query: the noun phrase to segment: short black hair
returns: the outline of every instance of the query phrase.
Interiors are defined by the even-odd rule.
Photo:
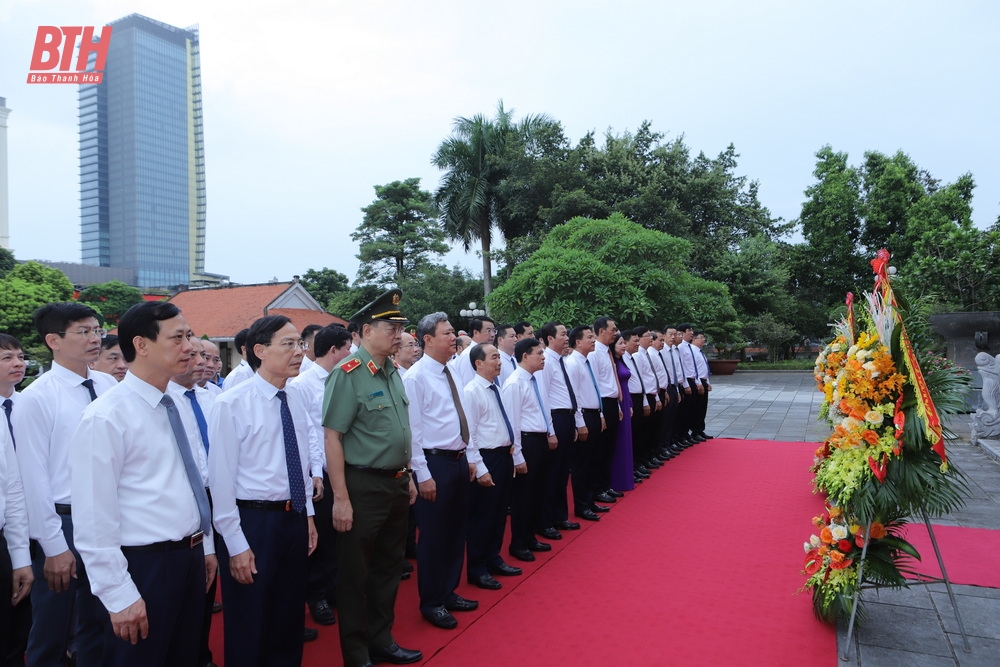
[[[23,346],[17,338],[11,335],[4,333],[0,333],[0,349],[9,350],[23,350]]]
[[[101,350],[108,350],[120,344],[119,340],[119,336],[114,334],[107,334],[105,338],[101,341]]]
[[[136,355],[134,343],[134,338],[138,336],[152,341],[156,341],[160,328],[160,322],[175,317],[181,313],[180,309],[173,303],[162,301],[140,303],[130,307],[120,319],[118,326],[119,345],[121,349],[124,360],[129,363],[134,362]]]
[[[571,347],[575,349],[582,340],[586,331],[593,331],[592,327],[588,325],[580,325],[573,328],[569,333],[569,340]]]
[[[636,336],[637,335],[641,337],[650,331],[647,327],[639,325],[633,328],[632,330]]]
[[[310,324],[302,329],[301,336],[303,339],[307,339],[311,336],[315,335],[319,331],[324,328],[322,325],[314,324]]]
[[[614,337],[609,347],[611,353],[617,358],[621,358],[616,354],[615,350],[618,340],[623,338],[622,332],[618,332]]]
[[[496,332],[495,336],[496,340],[498,340],[506,335],[506,330],[513,329],[513,325],[507,324],[501,324],[496,326]]]
[[[360,327],[357,321],[350,321],[346,328],[349,333],[360,333]]]
[[[690,329],[693,331],[693,325],[689,323],[683,323],[676,326],[677,331],[682,333]]]
[[[350,345],[352,339],[350,333],[342,326],[338,324],[332,324],[318,330],[315,334],[312,345],[317,358],[325,357],[331,349],[339,349],[345,345]]]
[[[520,363],[525,353],[530,353],[535,348],[541,346],[541,342],[535,338],[524,338],[517,342],[515,346],[515,353],[514,355],[517,362]]]
[[[540,328],[536,333],[536,337],[542,341],[547,347],[548,345],[549,338],[553,338],[557,336],[557,329],[562,323],[555,321],[549,321]]]
[[[246,354],[248,363],[254,371],[258,370],[261,364],[261,360],[256,355],[253,350],[256,344],[270,345],[275,333],[292,321],[288,317],[281,315],[273,315],[260,318],[253,322],[248,331],[246,346]]]
[[[236,333],[234,337],[234,344],[238,353],[243,355],[246,346],[247,338],[249,331],[248,327]]]
[[[516,334],[519,336],[524,334],[527,327],[531,327],[532,326],[529,322],[525,321],[521,321],[514,324],[513,328]]]
[[[605,316],[601,316],[596,318],[593,324],[593,329],[595,334],[600,332],[600,331],[608,328],[610,322],[614,321],[611,317]]]
[[[65,332],[72,323],[91,318],[99,319],[97,312],[92,308],[83,304],[75,302],[57,302],[47,304],[37,309],[33,315],[33,322],[40,339],[51,349],[45,339],[48,334],[54,333],[64,338]]]
[[[623,331],[619,332],[620,336],[624,338],[627,343],[634,336],[638,335],[635,329],[630,329]]]
[[[493,319],[487,316],[482,316],[471,319],[469,325],[471,332],[481,332],[483,329],[486,322],[496,325]]]
[[[486,355],[484,345],[480,344],[476,345],[473,345],[469,353],[469,357],[473,368],[477,370],[476,361],[485,361]]]

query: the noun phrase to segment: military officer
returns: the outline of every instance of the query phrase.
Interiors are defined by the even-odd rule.
[[[338,533],[339,573],[338,598],[341,646],[345,667],[372,665],[372,661],[406,664],[422,660],[422,652],[399,647],[393,637],[394,608],[403,562],[409,507],[418,495],[407,468],[411,455],[411,435],[407,399],[400,376],[390,356],[399,351],[405,319],[398,308],[402,292],[393,288],[352,316],[351,323],[356,324],[362,341],[357,351],[334,368],[327,381],[323,412],[327,467],[334,495],[333,524]]]

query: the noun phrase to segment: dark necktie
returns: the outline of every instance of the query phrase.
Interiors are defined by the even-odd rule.
[[[641,393],[645,395],[646,393],[645,386],[638,368],[636,358],[635,360],[635,355],[631,355],[632,364],[636,372],[636,375],[639,381],[640,385]]]
[[[666,375],[668,379],[668,385],[671,384],[671,379],[669,370],[662,356],[662,351],[657,351],[657,355],[660,359]]]
[[[689,344],[689,353],[691,357],[694,370],[694,379],[699,378],[698,366],[696,358],[693,349],[693,345]]]
[[[2,405],[6,415],[7,424],[10,432],[12,443],[16,450],[16,443],[14,437],[13,429],[11,421],[11,413],[13,404],[12,399],[8,398],[3,401]]]
[[[572,409],[575,413],[578,408],[577,400],[570,381],[565,365],[563,357],[559,357],[559,364],[570,398]]]
[[[203,532],[207,532],[211,524],[211,513],[207,495],[201,474],[194,460],[193,454],[182,423],[178,409],[170,396],[164,395],[159,403],[166,408],[170,425],[183,462],[186,474],[198,507],[200,518],[200,527]]]
[[[444,372],[448,381],[454,404],[458,415],[460,427],[460,431],[462,442],[467,445],[469,441],[469,429],[466,417],[458,393],[454,380],[447,366],[444,366]]]
[[[184,392],[184,395],[189,399],[198,425],[202,440],[206,453],[208,453],[209,449],[208,426],[204,414],[198,401],[194,389],[191,389]]]
[[[595,375],[589,362],[589,359],[585,358],[584,361],[593,383],[601,416],[603,417],[603,404],[600,390]]]
[[[670,353],[674,373],[675,381],[678,387],[682,386],[680,374],[678,367],[678,362],[675,356],[676,349],[671,348]]]
[[[510,361],[512,366],[512,370],[513,368],[516,372],[517,366],[517,364],[514,358],[512,357],[511,356]]]
[[[302,512],[305,508],[305,491],[304,480],[294,423],[287,402],[287,396],[285,390],[279,390],[276,394],[280,402],[280,408],[287,474],[288,474],[292,508],[297,512]]]
[[[496,385],[491,384],[489,387],[496,399],[498,404],[506,427],[510,443],[513,444],[514,440],[514,435],[512,427],[502,402],[501,397]]]
[[[535,376],[533,374],[530,379],[538,403],[541,411],[546,432],[549,432],[549,421],[548,417]]]
[[[91,401],[96,400],[97,396],[92,379],[85,379],[80,383],[88,389],[90,396]]]

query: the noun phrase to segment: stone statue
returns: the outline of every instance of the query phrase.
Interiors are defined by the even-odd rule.
[[[977,410],[972,419],[975,434],[978,438],[989,439],[995,439],[1000,438],[1000,353],[995,357],[983,352],[976,354],[975,361],[983,381],[982,395],[983,403],[983,408]]]

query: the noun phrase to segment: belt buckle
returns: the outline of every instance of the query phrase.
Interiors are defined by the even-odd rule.
[[[290,499],[286,501],[284,511],[289,512],[287,511],[291,511],[291,501]]]
[[[189,548],[193,548],[202,543],[204,538],[204,532],[200,530],[190,536]]]
[[[394,475],[394,479],[398,479],[404,475],[406,471],[405,472],[405,468],[400,470],[396,471]]]

